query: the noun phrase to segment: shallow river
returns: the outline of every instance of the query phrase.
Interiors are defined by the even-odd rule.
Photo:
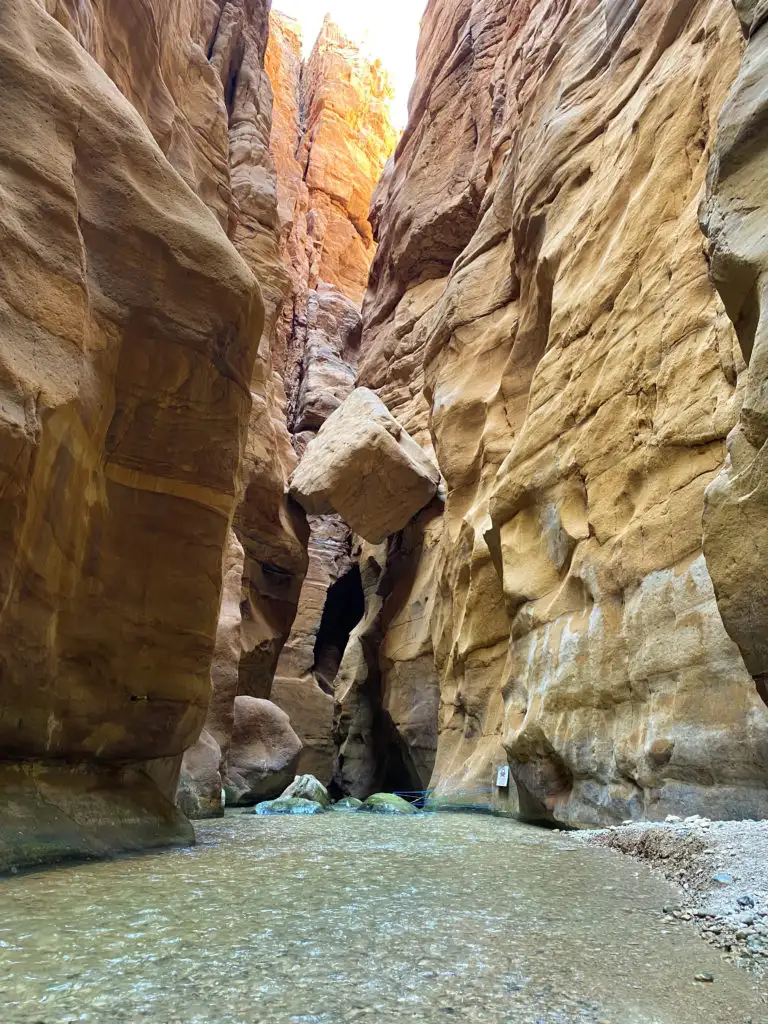
[[[767,1024],[768,1010],[752,977],[727,964],[686,926],[665,933],[659,913],[675,892],[644,868],[602,850],[583,848],[567,837],[488,817],[444,815],[390,818],[357,813],[304,818],[264,818],[240,815],[200,827],[196,849],[64,868],[0,881],[0,1023],[147,1022],[151,1024],[388,1024],[392,1022],[523,1024],[590,1022],[616,1024]],[[714,983],[695,982],[696,974],[713,973]]]

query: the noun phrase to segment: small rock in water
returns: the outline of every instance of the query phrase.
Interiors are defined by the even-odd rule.
[[[288,798],[281,797],[275,800],[263,802],[257,805],[251,813],[261,816],[284,815],[312,815],[324,813],[329,809],[318,802],[296,797]]]
[[[363,806],[363,802],[357,798],[348,796],[341,799],[331,806],[333,811],[350,811],[352,812],[360,810]]]
[[[394,794],[379,793],[371,796],[365,801],[361,809],[363,811],[388,814],[412,814],[416,813],[416,808],[406,800]]]
[[[325,807],[331,805],[327,789],[317,778],[310,774],[296,776],[291,784],[284,791],[278,799],[301,799],[320,804]]]
[[[694,981],[704,983],[714,983],[714,976],[710,973],[704,972],[698,974],[694,976]]]

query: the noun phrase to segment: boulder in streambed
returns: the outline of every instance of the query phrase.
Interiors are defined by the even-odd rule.
[[[375,813],[401,815],[412,814],[417,813],[416,808],[406,800],[394,794],[381,793],[370,796],[363,804],[361,810]]]
[[[278,797],[295,774],[303,744],[292,728],[288,715],[269,700],[240,695],[234,700],[234,723],[224,782],[228,805],[246,806]]]
[[[310,774],[297,775],[294,780],[284,791],[280,796],[281,800],[297,798],[318,803],[325,807],[330,806],[330,800],[327,789],[317,778]]]
[[[363,802],[357,798],[349,796],[341,799],[331,806],[333,811],[354,812],[361,810],[363,807]]]
[[[287,798],[281,796],[277,799],[260,803],[251,811],[244,812],[264,816],[287,815],[312,815],[325,813],[329,808],[315,801],[294,797]]]

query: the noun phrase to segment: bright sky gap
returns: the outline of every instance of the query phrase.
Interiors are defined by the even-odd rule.
[[[409,92],[415,76],[415,63],[420,21],[427,0],[389,0],[384,4],[367,0],[274,0],[273,9],[296,19],[302,26],[306,55],[310,51],[322,25],[325,14],[329,13],[338,26],[369,55],[380,60],[392,78],[395,89],[393,105],[393,121],[398,128],[404,128],[407,120],[407,104]]]

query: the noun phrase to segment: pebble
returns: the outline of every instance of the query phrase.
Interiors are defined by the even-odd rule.
[[[694,981],[704,983],[710,983],[714,982],[714,976],[710,973],[701,973],[694,976]]]
[[[724,872],[718,872],[712,875],[711,881],[716,884],[725,886],[733,884],[734,878],[731,874]]]

